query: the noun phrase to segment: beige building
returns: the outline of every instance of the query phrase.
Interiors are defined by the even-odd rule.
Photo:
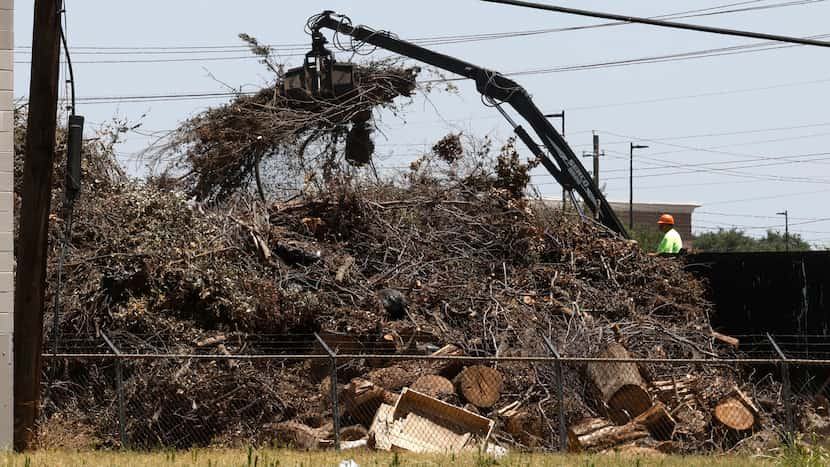
[[[692,213],[699,205],[691,203],[672,203],[651,202],[647,203],[633,203],[633,219],[634,227],[640,229],[652,229],[659,232],[657,224],[660,215],[667,213],[672,215],[675,221],[675,227],[681,237],[686,248],[692,245]],[[627,229],[629,225],[629,202],[622,202],[608,201],[612,208]],[[560,199],[542,198],[545,204],[558,207],[562,205]]]
[[[675,221],[675,227],[683,240],[685,246],[689,246],[692,239],[692,213],[700,205],[688,203],[668,203],[650,202],[648,203],[633,203],[633,220],[635,229],[648,229],[659,230],[657,226],[657,221],[662,214],[666,213],[672,215]],[[626,202],[618,202],[610,201],[611,207],[626,227],[629,227],[629,204]]]
[[[13,265],[14,261],[13,248],[13,68],[13,0],[0,0],[0,450],[10,449],[12,444],[13,410],[13,363],[12,344],[13,322]]]

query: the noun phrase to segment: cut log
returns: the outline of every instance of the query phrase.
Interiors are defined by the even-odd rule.
[[[733,395],[743,403],[753,414],[756,418],[759,414],[759,409],[745,393],[736,387],[733,391]]]
[[[716,405],[714,412],[715,418],[723,425],[735,431],[744,431],[749,429],[754,425],[755,421],[754,417],[747,407],[738,400],[732,397],[728,397]]]
[[[698,381],[697,377],[688,375],[684,377],[668,380],[653,381],[648,390],[660,401],[672,407],[680,405],[689,402],[694,402],[695,399],[694,388]]]
[[[463,364],[462,360],[422,360],[418,361],[408,361],[392,366],[371,371],[364,377],[368,380],[391,391],[399,391],[404,387],[411,386],[420,377],[426,375],[438,375],[450,379],[454,378],[462,368]],[[453,345],[447,345],[429,355],[434,356],[456,357],[463,356],[463,350]]]
[[[676,423],[672,416],[668,412],[662,403],[657,402],[649,409],[636,417],[633,422],[638,423],[646,428],[654,439],[660,441],[669,441],[673,436]]]
[[[414,390],[425,394],[431,397],[440,398],[445,395],[454,394],[455,391],[453,383],[444,377],[436,375],[425,375],[418,378],[410,387]]]
[[[326,377],[320,384],[319,389],[320,394],[324,407],[328,408],[332,406],[332,402],[331,381],[330,377]],[[341,404],[343,403],[344,391],[344,385],[338,383],[337,393],[338,399]]]
[[[735,349],[739,348],[740,341],[737,338],[720,333],[715,331],[711,331],[711,337],[718,341]]]
[[[368,436],[368,430],[364,427],[360,425],[355,425],[343,428],[342,428],[340,432],[340,441],[353,441],[363,439]]]
[[[455,382],[458,388],[458,393],[462,395],[467,401],[480,408],[488,408],[493,406],[500,397],[503,384],[503,377],[501,373],[493,368],[481,365],[476,365],[465,368],[456,378]]]
[[[592,362],[587,364],[587,375],[593,385],[594,391],[598,400],[608,408],[608,416],[617,424],[623,424],[649,409],[652,405],[651,400],[636,364],[632,362]],[[597,357],[601,358],[622,359],[632,358],[627,350],[618,343],[613,343]]]
[[[345,408],[346,413],[365,426],[369,426],[376,412],[382,403],[390,405],[394,405],[398,396],[394,393],[363,379],[355,378],[345,387],[342,393],[343,404]]]
[[[227,338],[225,335],[221,334],[220,335],[212,336],[201,339],[195,342],[196,347],[204,347],[211,346],[225,342]]]
[[[518,409],[513,411],[506,417],[505,430],[515,439],[525,446],[532,448],[537,446],[542,442],[544,433],[543,421],[538,415],[523,409]]]
[[[606,449],[610,447],[626,443],[649,436],[649,432],[639,423],[631,422],[622,426],[615,425],[609,420],[597,418],[590,418],[581,421],[569,428],[568,433],[569,449],[574,452],[587,451],[596,451]]]
[[[736,388],[730,395],[721,400],[716,406],[714,410],[714,416],[716,420],[728,428],[737,432],[745,431],[753,427],[757,421],[758,410],[754,403],[741,391]]]
[[[431,370],[431,374],[436,374],[451,380],[463,369],[464,362],[455,358],[454,360],[440,360],[432,361],[429,366]],[[432,356],[451,357],[460,357],[464,355],[463,350],[456,346],[451,344],[447,344],[431,354]]]
[[[273,438],[272,443],[280,447],[287,447],[302,450],[310,450],[317,449],[321,441],[317,430],[298,422],[289,421],[278,423],[269,427]]]

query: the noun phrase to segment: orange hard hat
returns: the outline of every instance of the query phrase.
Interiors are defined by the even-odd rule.
[[[663,225],[674,225],[675,223],[672,215],[668,214],[662,214],[659,219],[657,223]]]

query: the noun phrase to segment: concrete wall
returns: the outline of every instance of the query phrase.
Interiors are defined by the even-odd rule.
[[[13,210],[13,47],[13,0],[0,0],[0,450],[11,448],[12,440],[13,410],[13,366],[12,342],[13,324],[13,273],[14,269],[13,236],[14,225]]]

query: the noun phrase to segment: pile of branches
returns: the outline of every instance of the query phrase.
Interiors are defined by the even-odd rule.
[[[372,111],[376,109],[399,110],[395,98],[411,96],[415,89],[419,69],[405,67],[392,60],[355,65],[355,89],[337,97],[293,96],[284,92],[282,75],[271,85],[252,95],[240,95],[228,103],[208,110],[183,123],[170,138],[163,153],[181,160],[178,165],[185,170],[192,194],[203,200],[224,200],[253,182],[257,184],[261,197],[265,196],[259,169],[262,162],[276,161],[287,179],[301,178],[311,173],[321,173],[324,179],[330,179],[345,160],[355,165],[371,162],[373,144],[370,138]]]
[[[594,357],[612,342],[622,343],[635,358],[709,358],[733,356],[734,351],[712,339],[704,287],[672,260],[652,257],[598,225],[523,197],[532,163],[523,163],[509,142],[494,160],[486,161],[490,143],[468,152],[454,135],[443,140],[397,182],[369,184],[334,177],[322,194],[270,205],[233,192],[236,185],[221,177],[203,185],[224,195],[222,203],[203,203],[162,183],[129,181],[113,167],[111,146],[102,145],[84,166],[85,190],[75,209],[75,221],[64,266],[59,329],[67,348],[80,335],[101,349],[103,333],[127,351],[165,353],[256,354],[275,353],[273,336],[295,353],[318,352],[311,333],[345,336],[354,346],[374,352],[424,353],[450,343],[470,356],[547,355],[542,336],[548,336],[563,357]],[[325,388],[325,370],[312,361],[190,360],[124,361],[128,443],[133,447],[178,446],[267,442],[263,428],[284,422],[301,423],[323,432],[333,416]],[[118,421],[113,363],[66,360],[50,368],[44,428],[59,423],[89,432],[97,445],[117,445]],[[748,382],[737,367],[645,365],[640,370],[651,380],[672,380],[679,372],[719,383],[699,390],[699,408],[678,415],[683,451],[729,446],[729,433],[718,433],[708,408],[722,398],[724,391]],[[557,446],[556,422],[546,419],[559,408],[551,392],[556,380],[551,366],[518,364],[503,366],[505,388],[494,408],[519,399],[543,421],[537,442],[548,449]],[[206,127],[219,133],[191,141],[194,160],[225,160],[210,167],[232,167],[237,159],[215,159],[256,148],[243,134],[255,134],[268,120],[255,118],[256,112],[267,112],[270,97],[257,95],[235,121],[231,105]],[[565,410],[569,424],[603,410],[586,385],[584,364],[565,367]],[[50,242],[47,303],[54,303],[59,247],[65,219],[56,194]],[[364,358],[338,367],[338,381],[371,376],[388,363]],[[317,127],[292,134],[328,139],[347,115],[312,121]],[[407,304],[405,314],[391,315],[378,298],[395,289]],[[783,423],[778,412],[761,420],[761,428],[774,428]],[[294,151],[308,147],[294,138]],[[328,104],[306,102],[335,112]],[[57,315],[51,308],[46,325]],[[505,437],[519,448],[528,446]]]
[[[66,262],[60,328],[64,336],[86,336],[97,340],[103,331],[127,350],[144,352],[252,354],[274,352],[264,334],[293,335],[294,353],[315,351],[311,332],[349,335],[366,350],[391,352],[424,352],[451,343],[468,355],[546,355],[541,336],[548,336],[563,356],[593,356],[612,341],[623,342],[635,357],[682,358],[728,356],[732,352],[711,339],[704,287],[672,260],[649,257],[635,245],[614,236],[605,229],[535,201],[516,197],[501,175],[524,174],[528,166],[512,159],[509,145],[489,170],[452,178],[409,174],[407,183],[333,185],[327,195],[268,206],[240,196],[210,207],[148,183],[114,181],[85,193],[76,209],[76,221]],[[128,409],[128,437],[132,446],[229,444],[261,441],[262,426],[292,420],[320,428],[332,414],[326,396],[318,387],[326,374],[307,362],[193,361],[125,362],[125,393]],[[60,379],[79,380],[94,391],[52,391],[46,416],[92,427],[100,444],[117,444],[117,417],[112,368],[71,360],[58,373],[57,387],[72,388]],[[556,413],[556,401],[547,394],[554,383],[552,368],[544,366],[505,365],[505,393],[539,407],[542,414]],[[582,366],[566,367],[566,407],[569,423],[599,410],[582,381]],[[392,318],[379,305],[379,291],[396,288],[408,302],[408,314]],[[686,370],[719,378],[725,388],[741,382],[736,369],[689,366]],[[355,361],[339,369],[341,382],[370,374],[378,361]],[[707,412],[698,413],[705,420],[687,448],[697,449],[709,438]],[[49,284],[54,284],[60,221],[53,227]],[[657,380],[677,373],[677,367],[653,365],[647,370]],[[557,434],[546,429],[542,438],[553,448]]]

